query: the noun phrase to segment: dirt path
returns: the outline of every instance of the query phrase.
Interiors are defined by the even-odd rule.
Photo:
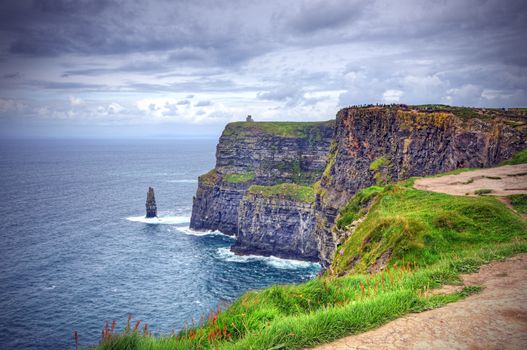
[[[342,339],[316,348],[318,350],[353,349],[518,349],[527,349],[527,254],[522,254],[502,262],[492,263],[482,267],[478,273],[462,276],[466,285],[484,285],[483,291],[464,300],[450,304],[438,309],[409,315],[391,322],[375,330]]]
[[[414,184],[414,188],[424,190],[436,192],[441,192],[453,195],[466,195],[464,194],[474,195],[476,190],[485,189],[489,189],[493,191],[489,195],[505,196],[515,194],[523,194],[527,193],[527,164],[520,164],[518,165],[509,165],[500,167],[476,170],[455,175],[450,175],[428,178],[417,179]]]

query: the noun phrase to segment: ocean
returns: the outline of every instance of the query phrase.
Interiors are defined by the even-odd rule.
[[[0,208],[0,349],[74,349],[73,331],[78,331],[80,346],[97,345],[105,321],[117,320],[117,329],[122,330],[129,314],[147,324],[154,334],[168,334],[207,314],[219,305],[226,305],[246,291],[276,284],[301,282],[312,278],[319,270],[318,264],[253,256],[237,257],[228,250],[234,239],[216,232],[194,232],[188,228],[198,176],[213,168],[216,140],[103,141],[99,140],[36,140],[32,141],[0,141],[1,202]],[[154,187],[160,220],[144,220],[146,194],[149,186]]]

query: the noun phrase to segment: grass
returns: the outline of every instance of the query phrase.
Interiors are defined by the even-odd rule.
[[[314,190],[312,186],[307,186],[291,183],[284,183],[271,186],[265,186],[253,185],[248,189],[247,193],[261,195],[265,197],[273,197],[289,199],[296,200],[307,203],[314,203],[315,199],[315,194]]]
[[[325,126],[330,128],[334,126],[335,121],[331,120],[332,121],[318,122],[239,122],[229,123],[226,127],[223,134],[224,136],[245,135],[253,132],[257,130],[266,133],[286,138],[313,138],[312,142],[320,141],[322,137],[320,128]]]
[[[217,183],[221,180],[221,177],[214,168],[208,172],[200,176],[199,177],[199,181],[204,184],[211,186],[215,185]]]
[[[247,172],[245,173],[240,173],[224,174],[223,176],[223,180],[230,183],[244,183],[254,179],[256,173],[252,172]]]
[[[339,216],[336,222],[337,227],[340,229],[346,228],[345,227],[361,217],[366,213],[367,207],[369,204],[384,188],[379,186],[372,186],[358,192],[347,204],[345,207],[340,210]]]
[[[383,156],[376,159],[370,164],[369,169],[373,171],[377,171],[382,167],[388,164],[389,161],[388,160],[385,156]]]
[[[349,272],[364,273],[372,266],[383,264],[381,257],[389,255],[389,264],[396,262],[406,263],[410,262],[415,266],[421,267],[428,266],[458,251],[479,248],[508,241],[513,237],[525,238],[527,231],[526,223],[495,198],[488,196],[472,197],[451,195],[422,191],[397,185],[388,185],[381,192],[377,186],[375,190],[376,196],[365,220],[359,225],[354,233],[341,247],[333,262],[332,269],[337,274]],[[349,210],[341,214],[337,221],[347,216],[353,215],[353,206],[349,206]],[[353,203],[354,198],[349,202]]]
[[[510,159],[503,162],[499,165],[512,165],[523,164],[527,163],[527,148],[523,150],[518,152],[513,155]]]
[[[105,350],[116,349],[144,350],[171,349],[299,349],[325,343],[347,335],[366,331],[410,312],[418,312],[439,307],[447,303],[456,301],[479,291],[478,286],[465,287],[461,292],[445,295],[433,295],[427,291],[445,284],[460,283],[459,273],[476,272],[480,265],[526,251],[527,223],[493,197],[464,197],[421,191],[397,185],[382,186],[378,186],[361,191],[341,213],[340,218],[360,212],[364,201],[370,203],[368,215],[338,253],[330,270],[323,275],[303,284],[293,285],[277,285],[258,291],[247,292],[225,310],[213,312],[201,322],[194,324],[170,336],[152,337],[147,329],[131,331],[130,322],[122,333],[103,331],[103,337],[97,349]],[[389,249],[391,253],[385,268],[377,273],[364,273]],[[361,259],[352,266],[349,262],[355,255]],[[276,193],[284,193],[276,188],[261,190]],[[354,274],[335,277],[352,270]]]
[[[511,195],[506,198],[510,198],[511,204],[515,210],[522,214],[527,214],[527,195],[525,194],[519,194],[515,195]]]

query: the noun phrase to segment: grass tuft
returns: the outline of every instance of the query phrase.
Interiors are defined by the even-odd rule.
[[[295,200],[307,203],[314,203],[315,199],[315,194],[314,190],[312,186],[305,186],[297,184],[291,183],[283,183],[277,185],[271,186],[267,186],[253,185],[248,189],[247,193],[261,195],[265,197],[274,197]]]
[[[499,165],[512,165],[523,164],[527,163],[527,148],[523,150],[518,152],[513,155],[510,159],[503,162]]]

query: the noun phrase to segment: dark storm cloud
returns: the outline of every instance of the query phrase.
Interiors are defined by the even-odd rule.
[[[320,30],[340,27],[358,18],[362,15],[363,10],[367,5],[358,1],[326,0],[309,2],[303,2],[293,16],[289,18],[286,15],[285,21],[290,28],[297,32],[309,34],[316,31]]]
[[[26,85],[44,89],[55,90],[98,90],[106,88],[106,86],[102,84],[85,83],[73,82],[61,82],[39,81],[29,81]]]
[[[246,26],[241,23],[242,18],[223,13],[222,7],[234,6],[234,2],[208,1],[177,2],[169,1],[144,2],[136,1],[39,1],[22,1],[19,5],[12,2],[2,5],[0,19],[0,29],[4,40],[9,41],[9,49],[12,54],[22,54],[35,57],[44,56],[57,56],[63,54],[106,55],[154,52],[168,52],[166,63],[218,62],[227,65],[236,63],[265,51],[259,40],[252,40],[250,30],[245,35],[238,35]],[[93,70],[81,72],[91,74],[104,71]]]
[[[13,73],[7,73],[2,76],[5,79],[19,79],[21,76],[19,72],[15,72]]]

